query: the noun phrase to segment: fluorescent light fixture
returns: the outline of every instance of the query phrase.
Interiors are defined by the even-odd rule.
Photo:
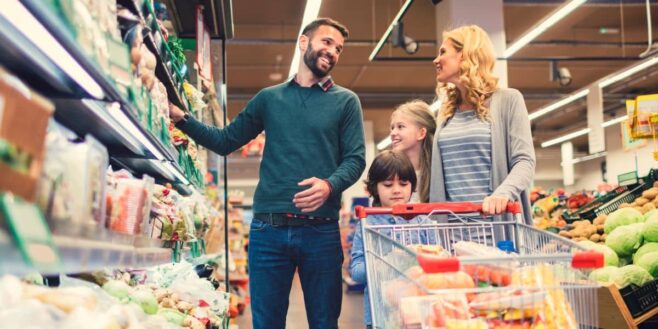
[[[174,168],[166,161],[158,160],[154,160],[150,159],[152,160],[147,160],[152,163],[159,173],[165,178],[170,181],[174,181],[176,177],[174,175],[175,170],[171,170]]]
[[[387,136],[386,138],[381,141],[377,144],[377,149],[381,151],[388,147],[392,142],[390,136]]]
[[[573,159],[569,161],[565,161],[561,162],[561,165],[570,164],[574,164],[586,161],[592,160],[597,158],[604,157],[608,154],[604,151],[602,152],[596,153]]]
[[[188,179],[174,166],[169,162],[163,161],[164,166],[172,173],[174,174],[179,181],[185,185],[189,185],[190,183]]]
[[[102,120],[107,124],[113,128],[125,141],[129,145],[126,145],[130,150],[138,154],[143,156],[144,152],[135,139],[136,138],[129,133],[119,124],[112,117],[109,112],[111,112],[105,108],[112,107],[119,107],[118,103],[114,103],[107,107],[101,106],[98,102],[88,99],[83,99],[82,102],[89,110],[93,112]]]
[[[540,147],[544,148],[564,142],[586,134],[590,133],[590,128],[584,128],[578,131],[547,141],[542,143]],[[628,114],[620,117],[612,119],[602,123],[602,127],[606,128],[615,124],[620,123],[628,119]]]
[[[624,116],[607,121],[602,124],[603,127],[605,128],[624,121],[628,120],[628,115],[624,115]]]
[[[600,87],[603,88],[607,87],[614,83],[622,80],[651,66],[658,64],[658,56],[654,56],[654,57],[647,59],[636,65],[626,69],[620,72],[616,72],[603,79],[599,84]]]
[[[589,89],[581,89],[581,90],[566,97],[554,103],[548,105],[544,107],[539,110],[529,114],[530,121],[531,121],[540,117],[561,107],[568,104],[573,102],[585,96],[589,93]]]
[[[104,99],[104,93],[102,89],[98,84],[61,45],[35,17],[17,0],[13,0],[4,2],[0,8],[0,14],[7,20],[46,55],[62,70],[72,79],[93,97],[97,99]]]
[[[305,26],[318,17],[318,14],[321,6],[322,0],[307,0],[306,3],[304,14],[298,37],[300,36]],[[297,41],[295,44],[295,50],[293,58],[288,75],[289,77],[296,73],[299,65],[300,57],[300,53]]]
[[[383,45],[388,39],[390,34],[394,27],[405,13],[409,7],[413,2],[413,0],[407,0],[402,6],[397,14],[376,46],[373,50],[369,57],[369,61],[373,61]]]
[[[531,41],[561,20],[585,2],[587,0],[571,0],[562,5],[550,14],[542,21],[536,25],[517,40],[513,42],[511,46],[506,49],[503,57],[508,58]]]
[[[120,108],[118,103],[113,103],[117,105],[108,106],[108,110],[124,129],[125,129],[135,138],[140,142],[159,160],[164,160],[165,158],[163,154],[156,147],[144,134],[144,132],[135,125],[126,115]]]
[[[554,145],[559,144],[566,141],[585,135],[589,133],[591,129],[589,128],[584,128],[582,129],[568,134],[548,141],[544,142],[540,145],[544,148]]]

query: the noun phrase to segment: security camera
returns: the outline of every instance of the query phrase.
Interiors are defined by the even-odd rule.
[[[558,67],[557,61],[550,61],[550,80],[555,81],[557,80],[561,87],[567,86],[571,84],[572,80],[572,76],[569,69],[565,67]]]
[[[404,34],[404,26],[402,22],[397,22],[394,26],[393,30],[391,34],[391,41],[394,47],[399,47],[403,49],[407,54],[412,55],[418,51],[419,47],[419,43],[410,37]]]
[[[572,77],[570,72],[568,68],[564,67],[562,67],[558,69],[558,80],[561,86],[566,86],[570,85],[572,81]]]

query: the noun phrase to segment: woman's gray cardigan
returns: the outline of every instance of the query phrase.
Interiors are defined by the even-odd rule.
[[[522,203],[524,220],[528,224],[533,223],[528,191],[533,182],[536,163],[533,142],[528,114],[522,94],[517,89],[502,88],[493,93],[490,99],[489,106],[491,118],[491,136],[492,166],[491,185],[494,195],[504,196],[511,200],[518,200]],[[438,146],[438,139],[441,129],[445,126],[445,122],[439,122],[434,136],[431,171],[430,192],[430,202],[446,202],[446,196],[441,155]],[[510,215],[506,215],[504,220],[515,220]]]

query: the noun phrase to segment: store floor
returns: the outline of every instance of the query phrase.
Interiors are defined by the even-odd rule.
[[[352,329],[364,328],[363,321],[363,294],[344,294],[343,295],[341,315],[339,319],[339,328]],[[307,329],[308,325],[304,305],[302,288],[298,276],[295,274],[290,296],[290,303],[288,312],[286,329]],[[243,315],[238,317],[237,324],[239,329],[248,329],[252,328],[251,323],[251,318],[250,307],[248,306]]]

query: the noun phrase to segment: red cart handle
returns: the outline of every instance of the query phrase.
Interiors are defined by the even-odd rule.
[[[390,208],[382,207],[371,207],[355,206],[356,217],[362,219],[369,215],[388,214],[399,216],[405,218],[412,218],[418,215],[426,215],[431,213],[436,214],[460,214],[482,212],[482,204],[471,203],[467,202],[439,202],[435,203],[427,203],[405,204],[396,205]],[[508,202],[505,213],[517,214],[521,213],[521,204],[518,202]]]

